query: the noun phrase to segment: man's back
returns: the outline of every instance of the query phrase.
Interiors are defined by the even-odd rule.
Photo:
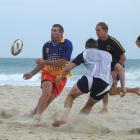
[[[90,48],[88,49],[83,52],[84,64],[87,69],[87,70],[86,74],[93,77],[99,78],[103,80],[111,85],[112,83],[111,71],[111,67],[112,57],[108,52],[100,50],[94,48]]]

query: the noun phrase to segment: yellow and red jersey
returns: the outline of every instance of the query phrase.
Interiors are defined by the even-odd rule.
[[[60,43],[55,46],[54,47],[51,41],[48,41],[48,42],[44,44],[43,49],[43,59],[48,60],[58,60],[62,58],[67,60],[70,61],[73,48],[71,41],[70,41],[67,39],[62,38]],[[60,76],[65,66],[66,65],[62,66],[58,66],[48,65],[47,63],[43,69],[43,71],[46,71],[52,75],[56,76]],[[69,72],[68,76],[71,75]]]

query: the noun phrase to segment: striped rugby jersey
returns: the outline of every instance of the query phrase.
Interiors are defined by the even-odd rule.
[[[67,60],[68,62],[71,58],[72,50],[73,50],[73,46],[71,42],[72,41],[70,41],[67,39],[62,38],[60,43],[55,46],[54,47],[51,41],[48,41],[48,42],[44,44],[43,49],[43,59],[48,60],[57,60],[61,58],[63,58]],[[44,65],[46,66],[42,69],[44,70],[55,76],[57,76],[61,75],[62,72],[64,68],[64,66],[60,66]]]

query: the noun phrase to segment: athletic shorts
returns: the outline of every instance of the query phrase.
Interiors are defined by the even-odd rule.
[[[66,83],[67,79],[66,78],[62,80],[58,83],[55,82],[56,76],[52,75],[49,73],[45,71],[42,72],[41,81],[41,86],[42,88],[42,83],[45,81],[50,81],[53,85],[53,86],[51,94],[52,94],[56,97],[60,94],[64,87]]]
[[[97,100],[101,100],[106,94],[107,96],[107,94],[111,87],[110,85],[101,79],[93,77],[86,76],[82,76],[81,79],[79,79],[77,83],[77,87],[79,88],[82,93],[86,93],[90,92],[90,96],[94,99]]]

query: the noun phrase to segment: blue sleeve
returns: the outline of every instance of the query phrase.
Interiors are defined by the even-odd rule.
[[[47,60],[48,56],[46,52],[46,49],[48,45],[46,44],[48,43],[44,44],[42,51],[42,58],[46,60]]]
[[[71,58],[71,55],[73,50],[73,46],[71,42],[70,41],[66,39],[64,43],[64,45],[61,51],[61,57],[68,60],[68,62]]]

